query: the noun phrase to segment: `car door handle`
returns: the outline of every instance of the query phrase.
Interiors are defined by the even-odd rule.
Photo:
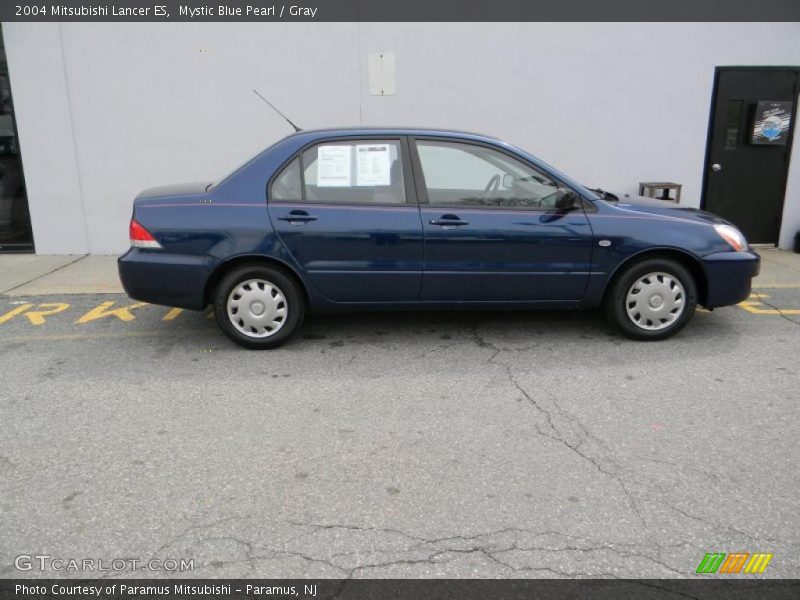
[[[294,224],[301,224],[303,223],[317,220],[317,217],[310,215],[305,211],[298,210],[289,212],[286,216],[278,217],[278,220],[285,221]]]
[[[444,227],[449,227],[464,226],[469,224],[469,222],[460,219],[455,215],[444,215],[440,218],[436,219],[432,219],[428,222],[432,225],[436,225]]]

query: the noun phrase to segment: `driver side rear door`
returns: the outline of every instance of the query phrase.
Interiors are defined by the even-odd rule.
[[[417,202],[411,183],[405,139],[400,137],[349,137],[321,140],[298,153],[273,179],[269,187],[268,210],[271,222],[283,245],[302,270],[308,281],[329,300],[340,303],[409,302],[418,300],[421,283],[423,252],[422,230]]]
[[[592,238],[590,225],[580,203],[570,211],[557,210],[555,204],[559,195],[570,191],[562,184],[503,149],[476,142],[417,137],[411,143],[424,237],[424,268],[420,300],[432,302],[530,302],[575,301],[582,299],[589,277]]]

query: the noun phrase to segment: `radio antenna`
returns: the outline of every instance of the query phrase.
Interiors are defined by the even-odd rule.
[[[279,110],[268,100],[255,89],[251,90],[269,106],[276,112],[293,127],[296,132],[300,132],[302,130]]]

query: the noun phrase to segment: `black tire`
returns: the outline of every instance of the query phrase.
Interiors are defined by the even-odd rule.
[[[292,277],[277,269],[270,266],[253,264],[239,267],[232,270],[223,277],[216,288],[213,300],[216,320],[224,334],[237,344],[249,349],[269,349],[278,347],[289,339],[301,325],[305,311],[304,296]],[[240,318],[238,327],[233,321],[228,311],[228,302],[234,290],[249,281],[263,282],[264,287],[257,283],[248,284],[253,293],[267,293],[270,297],[277,298],[274,305],[278,307],[283,306],[283,316],[279,315],[275,316],[276,321],[266,320],[263,329],[251,327],[249,333],[244,333],[241,329],[247,329],[246,325]],[[276,322],[274,333],[269,333],[268,328]],[[259,317],[251,309],[248,318]],[[246,310],[243,303],[241,310]],[[238,311],[240,307],[232,307]],[[239,294],[239,299],[245,302]]]
[[[628,267],[613,281],[606,297],[605,307],[608,318],[627,336],[633,339],[653,341],[666,339],[678,333],[688,322],[694,314],[697,303],[697,285],[691,273],[680,262],[667,258],[654,258],[641,260]],[[632,289],[633,285],[646,276],[655,273],[666,274],[675,279],[683,289],[683,294],[677,285],[672,286],[673,298],[682,297],[683,307],[672,322],[668,322],[671,317],[668,312],[669,306],[664,307],[664,313],[658,318],[649,319],[647,316],[639,315],[639,325],[628,313],[629,303],[631,311],[635,313],[637,305],[634,297],[628,303],[628,294]],[[652,283],[664,285],[665,277],[656,277]],[[661,310],[661,300],[655,300],[659,306],[656,310]],[[662,327],[655,330],[651,327]]]

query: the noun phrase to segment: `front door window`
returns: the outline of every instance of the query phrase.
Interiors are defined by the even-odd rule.
[[[559,185],[550,178],[529,166],[501,152],[479,145],[460,143],[419,140],[416,145],[425,182],[429,205],[434,206],[448,206],[470,208],[510,208],[553,209],[558,198]]]

